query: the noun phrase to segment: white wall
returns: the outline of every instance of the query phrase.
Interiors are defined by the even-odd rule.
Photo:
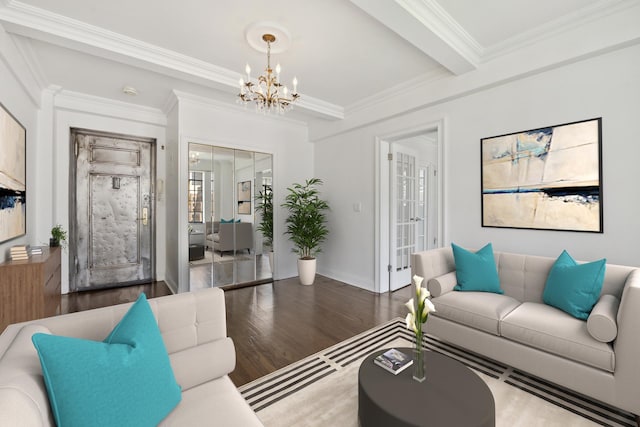
[[[158,242],[159,245],[165,245],[166,251],[166,258],[165,281],[174,292],[178,292],[179,276],[179,244],[182,234],[187,232],[186,228],[183,230],[176,226],[179,222],[179,211],[177,201],[179,196],[179,111],[177,103],[174,103],[167,113],[166,144],[166,169],[165,196],[168,201],[165,205],[166,209],[166,238],[164,242]]]
[[[369,289],[374,290],[374,179],[375,137],[400,132],[443,119],[445,123],[444,172],[445,205],[444,246],[453,241],[463,246],[478,247],[491,240],[496,250],[551,256],[557,256],[565,248],[577,259],[590,260],[606,257],[610,263],[640,265],[637,242],[640,231],[640,199],[637,195],[640,170],[637,166],[640,150],[635,125],[640,111],[640,46],[632,46],[504,84],[461,98],[419,110],[321,140],[316,143],[314,160],[316,175],[325,181],[323,191],[331,205],[332,211],[329,216],[330,235],[318,264],[318,272]],[[480,167],[480,138],[602,116],[603,120],[603,180],[604,234],[481,228]],[[362,201],[362,213],[354,213],[353,202]]]
[[[26,177],[27,188],[26,201],[27,222],[26,227],[26,235],[0,244],[0,262],[9,259],[9,250],[12,246],[20,244],[29,244],[33,245],[48,244],[48,236],[36,226],[38,216],[50,217],[51,206],[38,200],[37,189],[42,182],[47,182],[36,165],[41,142],[38,137],[37,121],[38,117],[37,106],[20,82],[7,66],[8,62],[15,66],[15,61],[22,59],[17,54],[13,55],[10,49],[11,43],[1,26],[0,28],[0,102],[26,129],[26,154],[27,158]]]
[[[239,109],[229,109],[228,105],[222,105],[203,98],[181,92],[176,92],[180,113],[180,149],[181,161],[187,162],[187,147],[190,142],[268,153],[273,155],[275,267],[275,279],[297,276],[296,256],[291,253],[291,245],[284,235],[284,214],[279,207],[284,200],[286,188],[295,182],[301,182],[313,176],[313,166],[314,145],[308,141],[308,133],[306,125],[285,118],[264,116]],[[181,264],[180,283],[186,286],[188,274],[187,251],[187,237],[186,232],[180,246],[181,250],[180,259],[185,260]],[[184,205],[179,201],[179,208],[185,212],[179,217],[186,223],[186,193]],[[186,175],[180,178],[184,184],[180,188],[186,189]]]

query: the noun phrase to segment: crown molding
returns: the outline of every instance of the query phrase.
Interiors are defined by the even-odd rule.
[[[527,47],[550,38],[556,37],[567,32],[626,9],[638,5],[638,0],[601,0],[597,2],[573,12],[559,17],[540,26],[532,28],[515,36],[485,48],[484,54],[482,56],[482,62],[487,62],[499,57]]]
[[[227,114],[232,113],[236,114],[249,115],[254,119],[272,123],[276,122],[285,123],[306,128],[309,128],[306,122],[290,118],[282,115],[274,114],[266,114],[259,112],[254,112],[252,108],[223,102],[209,98],[178,90],[173,90],[172,95],[175,99],[175,101],[168,100],[167,105],[172,106],[176,101],[178,104],[182,101],[189,102],[219,112]]]
[[[67,90],[58,90],[54,97],[54,108],[87,113],[91,113],[103,116],[125,119],[161,126],[166,126],[167,122],[166,115],[159,109],[118,101]]]
[[[0,7],[0,20],[8,31],[68,48],[111,59],[117,54],[119,60],[130,65],[139,66],[174,77],[185,78],[191,81],[204,82],[207,86],[228,91],[237,88],[237,82],[242,77],[241,73],[229,70],[199,59],[116,33],[112,31],[14,0],[4,0],[6,7]],[[342,107],[305,95],[306,101],[299,103],[299,107],[327,119],[340,119],[344,117]]]

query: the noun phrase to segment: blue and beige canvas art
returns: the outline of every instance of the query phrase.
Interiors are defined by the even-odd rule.
[[[482,182],[483,226],[602,232],[601,180],[600,175],[600,145],[601,119],[591,120],[482,139]]]
[[[7,240],[26,234],[26,132],[19,122],[14,118],[0,105],[0,243]]]

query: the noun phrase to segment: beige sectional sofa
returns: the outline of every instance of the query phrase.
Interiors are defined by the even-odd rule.
[[[587,320],[581,320],[543,303],[542,296],[548,274],[556,259],[510,253],[493,252],[503,295],[485,292],[461,292],[453,290],[456,282],[454,257],[449,247],[412,254],[412,273],[424,277],[437,311],[428,320],[426,329],[427,333],[596,399],[636,414],[640,414],[640,268],[607,264],[604,282],[600,298]]]
[[[235,349],[232,340],[226,336],[226,322],[224,293],[216,287],[195,292],[150,299],[149,304],[155,316],[170,358],[175,377],[182,390],[182,400],[160,426],[261,426],[262,424],[227,376],[235,367]],[[39,360],[31,339],[34,332],[42,332],[100,341],[104,339],[128,310],[131,304],[124,304],[115,306],[32,321],[8,326],[0,337],[0,424],[14,426],[55,426],[49,405]]]

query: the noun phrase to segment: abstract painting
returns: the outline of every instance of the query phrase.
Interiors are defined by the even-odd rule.
[[[601,118],[587,120],[481,139],[482,226],[592,232],[603,233],[602,202],[601,133]]]
[[[0,243],[26,234],[26,130],[0,103]]]

